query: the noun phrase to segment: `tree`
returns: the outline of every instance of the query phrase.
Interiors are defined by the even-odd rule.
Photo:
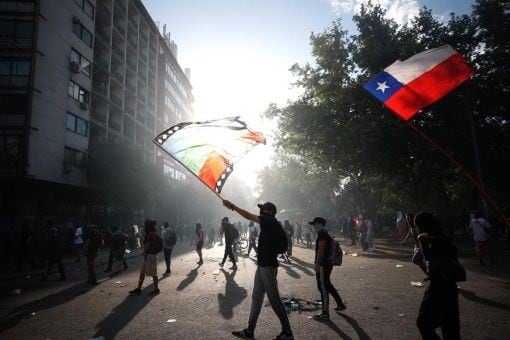
[[[276,135],[276,146],[290,156],[274,166],[274,172],[286,173],[285,167],[293,167],[293,160],[298,159],[308,172],[313,168],[329,171],[328,182],[337,182],[348,177],[349,181],[341,186],[334,201],[369,214],[388,213],[397,210],[433,210],[443,215],[452,217],[476,207],[476,192],[459,170],[455,168],[439,153],[417,136],[362,88],[365,82],[397,59],[405,59],[421,51],[448,43],[463,55],[478,75],[438,102],[422,111],[412,122],[443,145],[472,171],[474,162],[471,146],[471,131],[467,113],[471,112],[479,124],[485,165],[484,172],[490,174],[490,188],[498,188],[497,195],[500,200],[509,201],[510,185],[499,169],[508,169],[509,155],[508,110],[509,68],[504,57],[509,51],[508,36],[508,8],[496,1],[478,0],[472,16],[451,16],[447,24],[434,19],[431,11],[424,7],[408,25],[400,26],[385,16],[385,11],[380,6],[370,4],[362,6],[360,13],[353,18],[358,30],[357,34],[348,37],[339,20],[320,34],[312,33],[310,38],[315,64],[293,65],[291,69],[298,78],[296,85],[303,88],[303,96],[283,107],[270,106],[264,115],[277,121],[279,129]],[[497,169],[487,166],[487,159],[502,167]],[[299,183],[288,183],[295,189],[306,191]],[[262,184],[262,195],[273,188],[266,184]],[[264,173],[267,179],[270,170],[266,169]],[[309,189],[317,186],[309,183]],[[499,76],[500,69],[505,76]]]

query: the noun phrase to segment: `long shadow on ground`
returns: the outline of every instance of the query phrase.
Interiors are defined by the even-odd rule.
[[[197,267],[193,269],[188,273],[186,278],[181,281],[177,288],[178,291],[182,291],[183,290],[187,287],[197,278],[198,274],[198,269],[199,269],[201,265],[198,265]]]
[[[143,289],[141,296],[127,296],[124,301],[115,307],[106,318],[101,321],[96,325],[97,331],[93,337],[95,338],[103,336],[106,340],[112,339],[128,324],[132,321],[137,314],[148,305],[152,298],[147,296],[147,292],[153,290],[153,286],[150,285]]]
[[[356,332],[360,340],[369,340],[371,339],[369,335],[361,328],[356,320],[349,316],[341,313],[338,313],[338,315],[345,319],[353,328]]]
[[[235,280],[236,270],[230,273],[221,268],[221,271],[225,277],[226,282],[225,289],[225,294],[221,293],[218,293],[217,298],[218,298],[219,308],[220,312],[224,319],[231,319],[233,316],[233,308],[241,303],[247,296],[247,292],[245,288],[239,286]]]
[[[21,321],[29,317],[31,317],[32,313],[37,313],[40,311],[53,308],[73,300],[86,293],[94,287],[86,285],[81,282],[57,292],[21,306],[15,309],[0,320],[0,333],[1,333],[17,325]]]
[[[475,292],[467,291],[469,290],[459,289],[459,293],[465,298],[474,302],[482,304],[489,306],[507,311],[510,311],[510,305],[505,304],[500,302],[494,301],[477,296]]]

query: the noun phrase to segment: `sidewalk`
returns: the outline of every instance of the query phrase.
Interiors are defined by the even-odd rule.
[[[13,271],[8,264],[1,264],[4,269],[0,273],[0,282],[4,282],[27,278],[42,276],[46,269],[44,268],[32,270],[25,270],[17,272]],[[110,248],[102,248],[96,261],[96,266],[103,266],[108,263]],[[76,265],[75,258],[74,256],[69,254],[65,256],[63,260],[64,268],[66,268],[72,265]],[[139,250],[132,250],[130,253],[125,255],[126,259],[134,258],[139,256]],[[86,259],[83,255],[80,262],[86,263]],[[25,264],[24,268],[27,268],[28,264]],[[57,270],[55,265],[53,271]]]

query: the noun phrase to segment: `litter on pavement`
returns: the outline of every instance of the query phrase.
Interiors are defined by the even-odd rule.
[[[399,314],[397,314],[398,316],[403,317],[406,315],[402,313]]]
[[[396,268],[401,268],[404,266],[399,264],[398,264],[397,263]]]
[[[116,281],[115,284],[121,284],[123,282],[121,281]]]
[[[22,293],[22,289],[18,288],[19,289],[14,289],[11,293],[11,295],[20,295]]]
[[[358,253],[355,253],[351,254],[351,256],[356,257],[358,256]]]
[[[168,318],[167,323],[172,323],[176,322],[176,319],[169,319]]]
[[[411,285],[414,286],[418,287],[422,287],[424,286],[422,282],[412,281],[411,280]]]
[[[322,302],[319,300],[311,300],[293,297],[289,298],[284,296],[282,299],[287,310],[287,313],[291,313],[292,311],[296,311],[300,313],[304,311],[316,311],[322,309]],[[266,302],[265,307],[270,306],[270,304]]]

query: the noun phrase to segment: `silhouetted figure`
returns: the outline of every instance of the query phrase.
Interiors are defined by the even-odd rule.
[[[41,281],[46,281],[48,276],[51,272],[52,267],[56,264],[58,268],[60,275],[60,281],[64,281],[67,279],[62,261],[63,256],[65,248],[65,242],[63,237],[60,231],[55,227],[49,228],[49,230],[45,239],[44,246],[44,253],[46,258],[48,262],[46,270],[41,279]]]
[[[18,243],[18,258],[16,270],[17,272],[22,270],[24,262],[27,262],[30,266],[32,270],[36,270],[36,266],[31,257],[31,252],[33,237],[30,222],[25,222],[21,227]]]
[[[224,235],[225,239],[225,251],[224,256],[222,262],[219,264],[222,268],[228,256],[233,264],[233,266],[229,269],[233,270],[237,270],[237,266],[235,260],[233,252],[234,234],[234,230],[233,232],[234,226],[229,223],[228,217],[224,217],[221,222],[221,230]]]

